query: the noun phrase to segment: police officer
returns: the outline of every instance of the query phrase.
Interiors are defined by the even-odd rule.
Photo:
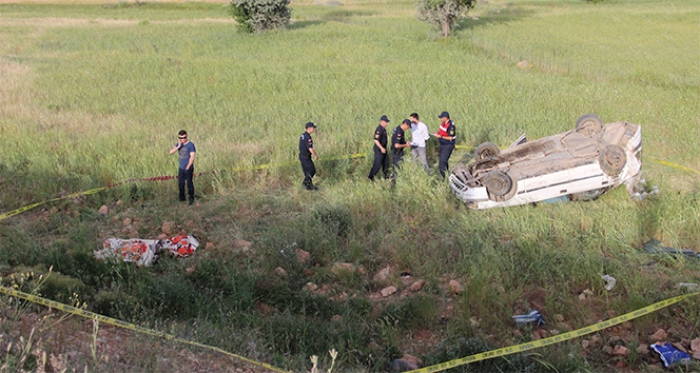
[[[398,170],[399,164],[402,160],[404,155],[404,148],[411,147],[410,143],[406,143],[405,131],[410,128],[411,123],[409,119],[405,119],[401,124],[394,129],[392,136],[392,160],[394,168]]]
[[[307,190],[316,190],[318,187],[313,186],[312,179],[316,172],[312,158],[312,154],[318,160],[318,156],[313,147],[313,141],[311,135],[317,127],[314,123],[308,122],[305,126],[306,130],[301,135],[299,143],[299,158],[301,162],[302,169],[305,177],[303,183]]]
[[[374,181],[374,177],[381,168],[385,179],[389,177],[389,155],[387,152],[387,136],[386,127],[390,121],[386,115],[383,115],[380,119],[380,124],[376,129],[374,135],[374,163],[368,177],[370,181]]]
[[[440,146],[439,153],[439,171],[443,178],[445,177],[445,173],[448,168],[448,162],[452,152],[454,149],[456,136],[454,123],[450,119],[449,112],[444,111],[437,117],[441,119],[440,129],[434,135],[438,138]]]

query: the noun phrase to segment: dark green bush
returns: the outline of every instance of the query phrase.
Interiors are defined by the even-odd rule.
[[[291,11],[288,7],[290,0],[231,0],[231,13],[238,24],[239,30],[246,33],[259,32],[276,28],[282,27],[289,23],[291,16]]]

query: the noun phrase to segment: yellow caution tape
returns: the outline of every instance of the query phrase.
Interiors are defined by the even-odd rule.
[[[39,206],[47,203],[64,199],[76,198],[81,196],[93,194],[97,193],[104,190],[108,190],[108,187],[101,187],[99,188],[91,189],[89,190],[75,193],[61,197],[58,197],[44,201],[24,206],[20,208],[0,215],[0,220],[2,220],[19,214]]]
[[[0,286],[0,293],[26,300],[33,303],[38,304],[90,319],[95,319],[106,324],[165,339],[218,352],[235,358],[257,366],[263,367],[276,372],[283,373],[289,373],[289,372],[272,366],[268,364],[249,359],[245,357],[231,353],[223,349],[184,339],[162,332],[146,328],[117,319],[112,318],[68,305],[16,290]]]
[[[59,197],[25,206],[20,208],[0,215],[0,220],[8,218],[22,213],[49,202],[92,194],[109,189],[109,187],[102,187],[76,193],[62,197]],[[281,164],[263,164],[250,167],[240,167],[231,169],[230,171],[237,172],[252,170],[260,170],[267,169],[274,167],[291,166],[296,164],[296,162],[289,162]],[[651,161],[670,167],[689,172],[700,174],[699,171],[670,162],[665,161],[652,158],[650,158]],[[354,159],[366,157],[367,153],[355,153],[349,155],[324,158],[320,159],[320,161],[324,161],[348,159]],[[472,150],[476,148],[471,146],[461,145],[456,145],[455,148],[460,149]],[[140,179],[135,179],[133,180],[137,181]]]
[[[700,292],[696,292],[671,298],[623,315],[584,328],[542,339],[489,351],[453,360],[419,369],[410,371],[407,373],[421,373],[438,372],[475,362],[522,352],[558,343],[596,332],[622,323],[659,310],[693,296],[700,295]]]
[[[683,166],[670,162],[656,159],[654,158],[650,158],[648,159],[656,163],[681,170],[698,174],[700,174],[700,172],[696,170]]]

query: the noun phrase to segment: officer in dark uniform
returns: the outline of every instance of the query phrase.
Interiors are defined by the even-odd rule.
[[[435,135],[439,140],[440,147],[439,154],[439,171],[443,178],[445,177],[445,173],[448,168],[448,162],[452,152],[454,150],[456,137],[454,124],[451,120],[448,112],[444,111],[437,117],[441,119],[440,129]]]
[[[407,144],[405,136],[405,131],[410,128],[411,123],[409,119],[405,119],[401,124],[394,129],[391,142],[392,142],[392,160],[394,168],[398,170],[399,164],[403,160],[404,153],[404,148],[410,147],[410,144]]]
[[[305,124],[306,131],[300,136],[299,147],[299,158],[301,162],[302,169],[305,177],[303,183],[307,190],[316,190],[317,188],[313,186],[312,179],[316,172],[312,158],[312,154],[318,160],[318,156],[313,147],[313,141],[311,135],[317,127],[312,121]]]
[[[387,152],[387,136],[386,127],[390,121],[386,115],[383,115],[380,119],[380,124],[376,129],[374,135],[374,163],[368,177],[372,181],[374,181],[374,177],[381,168],[385,179],[389,177],[389,155]]]

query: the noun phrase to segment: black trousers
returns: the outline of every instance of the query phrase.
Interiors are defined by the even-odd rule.
[[[397,169],[400,167],[400,163],[402,162],[404,154],[403,150],[402,149],[400,153],[392,153],[392,162],[395,169]]]
[[[448,168],[448,162],[452,152],[454,149],[454,144],[440,144],[439,155],[439,171],[443,178],[445,177],[445,174]]]
[[[385,179],[389,178],[389,153],[383,153],[378,149],[374,149],[374,163],[368,177],[371,180],[373,180],[375,175],[379,172],[380,168],[382,171]]]
[[[179,169],[178,175],[179,201],[185,201],[185,183],[187,183],[188,192],[190,200],[194,200],[194,194],[195,194],[193,181],[194,169],[194,165],[192,165],[189,170]]]
[[[303,185],[308,189],[313,189],[312,179],[315,175],[316,171],[315,166],[311,158],[300,158],[301,165],[304,174],[304,178]]]

